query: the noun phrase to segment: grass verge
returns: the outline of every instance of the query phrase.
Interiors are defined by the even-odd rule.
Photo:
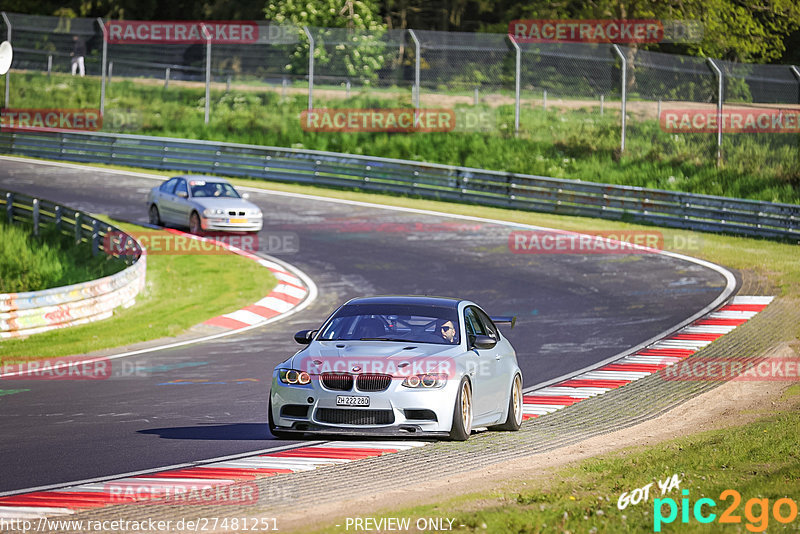
[[[412,518],[412,532],[417,518],[453,518],[453,530],[500,533],[572,532],[579,533],[653,532],[657,512],[655,499],[674,499],[677,515],[672,521],[659,526],[662,532],[707,532],[711,531],[754,532],[797,529],[797,513],[790,524],[784,525],[774,518],[773,508],[777,500],[787,498],[797,505],[800,492],[800,454],[796,446],[800,434],[799,385],[793,385],[783,396],[793,398],[775,413],[739,427],[698,433],[646,448],[634,448],[578,462],[536,479],[515,483],[513,488],[486,494],[468,494],[441,502],[395,510],[371,517],[378,521],[382,518]],[[618,509],[619,497],[652,482],[647,500]],[[723,512],[734,505],[735,496],[719,496],[728,489],[737,491],[742,499],[731,512],[739,518],[740,524],[722,524],[720,519]],[[695,503],[702,498],[711,498],[717,505],[712,509],[707,502],[701,509],[702,515],[716,514],[714,521],[707,525],[700,523],[693,514]],[[681,483],[662,494],[657,482],[670,479],[676,474]],[[682,501],[685,497],[689,501],[688,522],[682,523]],[[345,520],[340,520],[341,527],[329,526],[317,532],[345,532]],[[783,517],[792,516],[790,504],[783,502],[780,512]],[[661,517],[669,517],[669,504],[660,503]],[[767,507],[750,499],[766,499]]]
[[[514,134],[514,107],[510,103],[497,106],[457,104],[445,100],[437,107],[452,108],[456,114],[456,126],[473,118],[487,121],[484,131],[461,131],[430,133],[309,132],[300,121],[300,113],[308,107],[306,94],[280,95],[279,91],[266,85],[257,90],[242,86],[230,91],[211,90],[210,123],[204,124],[204,89],[200,86],[173,85],[168,89],[143,80],[116,80],[108,86],[103,130],[152,135],[334,151],[433,162],[556,177],[779,202],[800,203],[800,161],[796,134],[726,134],[723,139],[724,167],[716,167],[716,136],[702,133],[676,134],[665,133],[654,118],[629,121],[625,154],[620,154],[620,112],[608,109],[602,116],[593,105],[554,107],[546,112],[530,105],[521,106],[519,135]],[[100,81],[92,77],[78,78],[57,74],[50,76],[28,72],[16,75],[11,98],[17,108],[39,108],[44,101],[52,108],[96,107]],[[410,96],[386,98],[380,93],[365,89],[349,98],[329,97],[323,93],[314,100],[316,108],[411,108]]]
[[[27,361],[48,357],[64,356],[123,346],[164,337],[180,335],[190,327],[212,317],[239,309],[258,300],[269,293],[278,282],[271,272],[250,259],[232,254],[218,255],[148,255],[146,287],[136,300],[136,304],[130,308],[117,310],[112,318],[94,323],[38,334],[25,339],[14,339],[0,342],[0,357],[3,363]],[[138,226],[115,221],[115,225],[126,231],[147,230]]]
[[[104,254],[93,256],[91,252],[91,244],[85,243],[76,246],[72,238],[52,228],[42,227],[39,236],[33,236],[31,224],[10,224],[0,218],[0,293],[13,293],[36,291],[79,283],[111,275],[120,271],[125,267],[124,263]]]

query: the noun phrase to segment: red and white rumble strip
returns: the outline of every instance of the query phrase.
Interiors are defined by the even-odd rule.
[[[215,462],[119,479],[82,484],[46,491],[39,491],[0,498],[0,519],[31,519],[72,514],[81,511],[117,504],[165,504],[182,505],[201,504],[208,505],[253,503],[258,500],[258,488],[251,483],[254,479],[289,473],[312,470],[330,465],[340,464],[424,446],[427,442],[404,441],[335,441],[241,458]]]
[[[255,261],[272,272],[279,282],[272,292],[257,302],[242,309],[207,320],[203,324],[234,330],[256,325],[267,320],[290,311],[307,298],[309,291],[307,284],[278,263],[260,257],[254,254],[223,242],[190,234],[186,234],[175,229],[165,229],[169,232],[182,235],[191,239],[207,241],[214,241],[215,245]]]
[[[736,296],[726,305],[683,328],[671,335],[619,360],[591,370],[523,396],[523,419],[530,419],[556,411],[590,397],[599,395],[659,371],[680,361],[703,348],[747,321],[767,306],[775,298],[768,296]]]

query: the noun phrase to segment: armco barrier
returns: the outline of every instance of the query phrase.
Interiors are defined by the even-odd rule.
[[[34,292],[0,294],[0,339],[30,335],[54,329],[77,325],[110,317],[114,309],[121,306],[127,307],[133,304],[138,293],[143,289],[146,275],[146,254],[119,256],[129,266],[116,274],[91,281]],[[104,252],[104,236],[109,233],[114,240],[129,236],[117,228],[81,212],[50,202],[13,192],[0,190],[0,203],[4,208],[8,222],[25,222],[32,224],[34,233],[38,233],[42,224],[52,225],[75,238],[76,242],[91,243],[93,254]]]
[[[518,209],[648,223],[669,227],[781,239],[800,239],[800,206],[598,183],[358,155],[218,142],[119,134],[74,132],[64,133],[1,132],[0,137],[0,153],[15,154],[70,161],[128,165],[146,168],[238,176],[330,186],[351,187]]]

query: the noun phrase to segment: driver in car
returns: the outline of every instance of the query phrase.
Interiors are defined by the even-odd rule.
[[[438,332],[444,340],[444,341],[450,344],[456,344],[456,331],[453,323],[450,319],[440,324]]]

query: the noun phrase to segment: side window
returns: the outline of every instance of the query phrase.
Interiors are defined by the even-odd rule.
[[[491,320],[483,311],[479,309],[474,309],[477,315],[484,327],[484,330],[488,333],[486,334],[496,340],[500,340],[499,331],[496,326]]]
[[[475,308],[469,306],[465,311],[465,327],[468,336],[487,335],[484,327],[477,315]]]
[[[182,192],[186,193],[188,196],[188,191],[186,181],[183,179],[179,179],[177,186],[175,189],[175,193],[176,195]]]
[[[160,190],[165,193],[169,194],[173,194],[175,186],[177,185],[179,178],[172,178],[167,181],[160,186]]]

